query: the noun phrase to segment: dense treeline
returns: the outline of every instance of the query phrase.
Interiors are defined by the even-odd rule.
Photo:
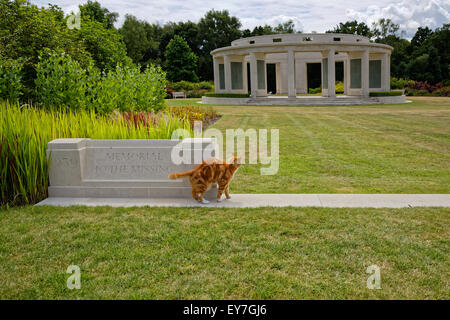
[[[391,75],[398,78],[403,78],[427,82],[431,84],[436,84],[442,82],[446,85],[450,85],[449,81],[450,61],[450,24],[445,24],[440,28],[436,28],[434,31],[427,27],[419,27],[410,41],[403,38],[399,26],[388,19],[381,19],[370,27],[363,22],[351,21],[337,25],[334,29],[326,32],[354,34],[362,35],[368,37],[374,42],[388,44],[394,48],[391,58]]]
[[[103,8],[96,2],[89,1],[80,7],[78,26],[72,27],[64,13],[59,7],[50,4],[48,8],[40,8],[24,0],[0,0],[0,98],[31,103],[50,109],[61,108],[76,110],[89,109],[102,113],[107,113],[113,110],[128,111],[158,111],[164,106],[165,89],[166,83],[165,76],[159,66],[150,66],[143,72],[127,54],[127,48],[120,33],[113,25],[118,15]]]
[[[51,4],[44,9],[30,4],[27,0],[0,0],[0,70],[10,70],[20,64],[22,70],[22,98],[34,98],[36,73],[40,52],[45,48],[66,54],[83,68],[94,66],[101,72],[108,72],[115,69],[118,64],[127,67],[140,66],[142,71],[151,65],[159,65],[167,72],[169,80],[175,82],[183,80],[191,81],[204,80],[209,81],[213,79],[213,66],[210,52],[216,48],[230,45],[231,41],[243,37],[271,34],[300,32],[291,21],[274,27],[266,25],[244,30],[238,18],[230,15],[226,10],[221,11],[211,10],[197,22],[170,22],[162,25],[139,20],[133,16],[126,15],[123,25],[117,29],[114,25],[119,15],[101,7],[98,2],[88,1],[80,6],[81,18],[81,28],[69,29],[67,25],[67,18],[59,7]],[[382,19],[370,27],[363,22],[351,21],[341,23],[329,32],[357,34],[369,37],[372,41],[391,45],[395,49],[392,55],[391,71],[394,77],[425,81],[432,84],[443,82],[448,86],[450,51],[450,23],[434,30],[420,26],[411,41],[405,38],[398,25],[387,19]],[[0,75],[0,87],[2,82]]]
[[[295,27],[292,20],[274,27],[268,25],[255,27],[252,31],[248,29],[241,30],[241,24],[238,18],[231,16],[227,10],[221,11],[211,10],[197,23],[191,21],[183,22],[170,22],[163,25],[155,24],[151,24],[145,21],[141,21],[130,15],[126,15],[125,22],[119,30],[123,37],[126,45],[128,54],[133,60],[136,63],[144,66],[153,63],[157,63],[168,66],[173,63],[173,59],[166,62],[165,52],[169,43],[175,36],[179,36],[184,39],[191,50],[198,57],[196,63],[190,64],[189,69],[194,66],[196,75],[202,80],[213,80],[213,68],[212,59],[210,52],[217,48],[230,45],[231,41],[244,37],[280,33],[292,33],[296,32]],[[190,80],[185,77],[176,80]]]

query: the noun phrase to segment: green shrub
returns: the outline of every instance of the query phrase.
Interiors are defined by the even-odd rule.
[[[195,89],[211,90],[213,89],[213,84],[210,82],[206,81],[202,81],[202,82],[197,83],[197,88]]]
[[[77,61],[72,60],[72,58],[64,53],[51,52],[45,49],[39,56],[40,60],[36,68],[35,90],[35,94],[41,104],[48,109],[56,107],[61,108],[68,108],[76,110],[84,109],[86,101],[85,97],[86,77],[86,72]]]
[[[198,58],[191,49],[188,44],[184,38],[178,35],[174,35],[166,47],[164,55],[166,59],[165,64],[165,71],[167,72],[167,76],[170,81],[186,80],[196,82],[198,81],[198,77],[195,72],[197,65]]]
[[[159,121],[148,121],[144,123],[131,122],[121,115],[114,117],[110,115],[98,115],[93,111],[79,110],[75,112],[63,109],[49,111],[32,107],[20,107],[18,103],[13,104],[0,100],[0,189],[1,197],[0,206],[36,203],[47,196],[48,178],[48,168],[46,152],[48,142],[57,138],[78,138],[83,137],[97,139],[170,139],[173,131],[182,127],[192,133],[191,124],[188,118],[166,113],[158,117]],[[134,113],[128,117],[135,119]]]
[[[168,87],[174,91],[178,92],[183,91],[187,91],[194,90],[194,83],[192,82],[186,81],[182,80],[184,81],[174,82],[170,82],[168,85]]]
[[[444,87],[434,91],[432,95],[445,97],[450,97],[450,86],[446,86]]]
[[[14,60],[10,60],[4,61],[0,60],[0,98],[8,100],[14,102],[19,100],[22,94],[22,79],[23,75],[22,70],[22,65],[18,61]]]
[[[186,81],[182,80],[184,81],[174,82],[168,83],[168,87],[174,91],[178,92],[182,91],[186,92],[194,90],[205,90],[209,91],[213,90],[213,85],[209,82],[208,81],[196,82],[198,83]]]
[[[36,95],[39,103],[48,109],[57,108],[64,108],[76,110],[91,109],[103,114],[109,113],[114,110],[125,111],[158,111],[165,107],[164,99],[166,94],[165,88],[166,84],[165,75],[160,67],[149,66],[141,73],[139,66],[128,66],[118,65],[115,69],[101,74],[98,69],[91,64],[84,70],[79,63],[73,60],[67,54],[51,52],[47,50],[41,54],[41,60],[37,66],[36,89]]]
[[[415,81],[406,79],[391,77],[390,83],[390,87],[393,89],[403,89],[409,84],[414,82]]]
[[[205,93],[204,96],[209,97],[213,97],[230,98],[247,98],[251,95],[247,93],[248,94],[228,93],[219,93],[207,92],[209,93]]]
[[[93,89],[94,97],[91,99],[96,111],[104,114],[115,110],[124,111],[157,111],[165,107],[164,100],[166,93],[165,87],[166,85],[165,76],[160,67],[150,66],[146,68],[144,72],[140,72],[140,67],[131,67],[118,65],[115,70],[110,71],[105,74],[97,87]]]
[[[204,90],[192,90],[187,92],[186,93],[186,98],[200,98],[204,95],[210,91]]]
[[[403,95],[403,92],[401,91],[384,91],[380,92],[371,92],[368,94],[372,97],[376,97],[393,96],[399,96]]]
[[[322,90],[321,87],[317,87],[319,88],[309,88],[309,89],[308,93],[311,94],[316,94],[321,93]]]
[[[336,94],[343,94],[344,92],[344,83],[341,81],[337,81],[335,84],[335,90]]]

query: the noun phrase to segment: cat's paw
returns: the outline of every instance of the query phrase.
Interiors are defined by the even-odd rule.
[[[218,201],[216,202],[222,202],[224,200],[221,198],[216,200]]]
[[[230,195],[225,198],[230,199],[231,199],[231,195]]]
[[[204,199],[202,199],[201,203],[203,204],[207,204],[210,202],[208,200]]]

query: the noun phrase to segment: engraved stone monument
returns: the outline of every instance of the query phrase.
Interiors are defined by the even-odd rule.
[[[183,172],[191,169],[208,157],[218,157],[218,147],[215,139],[201,138],[179,140],[102,140],[80,139],[57,139],[49,142],[47,153],[50,165],[49,174],[49,197],[106,198],[191,198],[191,187],[188,179],[169,180],[168,174],[174,172]],[[218,188],[214,186],[207,192],[206,197],[215,197]]]

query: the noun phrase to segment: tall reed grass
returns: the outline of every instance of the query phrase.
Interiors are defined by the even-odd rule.
[[[36,203],[46,197],[48,184],[48,166],[46,156],[47,142],[57,138],[125,139],[170,139],[173,131],[179,128],[183,128],[192,131],[189,119],[179,117],[175,115],[166,115],[152,125],[136,123],[132,123],[121,117],[102,116],[90,111],[47,111],[30,106],[24,107],[5,101],[0,101],[0,177],[1,207],[7,206]]]

